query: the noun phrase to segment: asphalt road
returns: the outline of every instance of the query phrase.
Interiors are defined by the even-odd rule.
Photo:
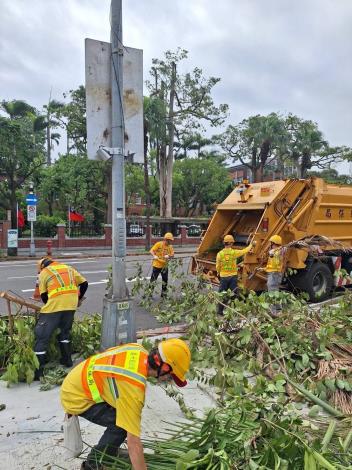
[[[103,299],[106,292],[106,286],[108,278],[108,267],[111,263],[111,257],[95,258],[68,258],[62,261],[74,267],[86,278],[89,284],[88,290],[85,296],[86,300],[77,311],[76,316],[79,318],[87,314],[91,314],[97,312],[102,313]],[[24,261],[8,261],[0,262],[0,291],[10,291],[25,298],[29,298],[33,296],[36,279],[36,260]],[[126,257],[126,279],[128,288],[131,292],[138,264],[142,265],[142,275],[146,282],[149,282],[151,271],[151,257],[148,255]],[[131,306],[135,312],[137,329],[147,329],[160,326],[160,324],[144,309],[138,305],[138,299],[132,299]],[[155,299],[158,299],[161,289],[161,279],[159,279],[158,284],[155,289]],[[187,271],[189,259],[182,254],[184,271]],[[5,302],[0,300],[0,313],[6,313],[6,306]]]

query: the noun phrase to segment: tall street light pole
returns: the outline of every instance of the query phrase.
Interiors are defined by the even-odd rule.
[[[122,343],[135,341],[136,336],[134,316],[130,309],[130,305],[126,283],[126,269],[125,265],[126,247],[125,191],[124,176],[124,126],[123,103],[123,54],[124,50],[122,39],[122,0],[111,0],[111,91],[112,113],[112,147],[109,151],[112,155],[112,287],[109,293],[104,299],[101,345],[104,349]]]

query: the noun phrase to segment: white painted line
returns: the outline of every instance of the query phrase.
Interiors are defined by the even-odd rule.
[[[88,286],[101,284],[105,284],[109,281],[106,279],[100,281],[90,282],[89,281]]]
[[[89,286],[94,285],[106,284],[108,281],[108,279],[105,279],[100,281],[88,282]],[[136,278],[129,280],[130,279],[126,279],[126,283],[129,283],[137,281],[138,278]],[[25,289],[21,291],[24,292],[34,292],[34,289]],[[141,277],[143,278],[139,278],[139,280],[150,280],[150,277]]]
[[[8,269],[10,267],[27,267],[31,265],[37,266],[36,265],[38,260],[31,260],[27,261],[6,261],[0,262],[0,268],[4,268]],[[59,259],[60,262],[70,264],[74,262],[75,264],[94,263],[99,262],[97,261],[101,259],[95,258],[88,258],[84,260],[83,261],[80,257],[75,259]],[[39,256],[38,259],[40,259]]]
[[[107,270],[99,270],[95,271],[80,271],[81,274],[93,274],[102,273],[106,273],[109,271]]]
[[[129,282],[136,282],[138,280],[142,280],[140,281],[146,280],[150,280],[150,277],[142,277],[140,278],[126,279],[127,284]]]
[[[31,278],[35,278],[38,276],[33,276],[29,275],[27,276],[16,276],[6,278],[8,279],[20,279]]]

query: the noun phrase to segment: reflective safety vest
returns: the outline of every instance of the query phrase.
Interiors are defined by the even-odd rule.
[[[232,250],[227,250],[225,249],[220,251],[219,255],[220,259],[220,276],[222,272],[223,273],[232,273],[237,274],[237,257],[235,254],[235,250],[231,249]]]
[[[269,253],[269,256],[266,267],[266,272],[277,272],[281,273],[283,270],[283,257],[284,259],[282,247],[277,249],[273,250],[273,253],[271,257]]]
[[[88,398],[96,403],[100,403],[104,401],[101,396],[105,378],[112,378],[118,381],[124,381],[142,389],[144,391],[146,386],[148,367],[148,352],[140,345],[136,343],[132,343],[111,348],[99,354],[93,356],[87,359],[82,370],[82,383],[85,393]]]
[[[48,288],[47,293],[49,299],[64,294],[78,294],[78,288],[75,281],[74,271],[71,267],[64,264],[61,264],[54,262],[44,269],[49,273],[50,279],[50,283],[48,283]]]

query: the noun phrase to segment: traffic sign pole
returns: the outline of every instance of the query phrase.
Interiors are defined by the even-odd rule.
[[[26,198],[27,208],[27,220],[30,221],[31,227],[30,251],[30,252],[29,256],[34,257],[35,255],[34,228],[34,224],[32,223],[36,221],[36,209],[37,201],[38,203],[37,196],[32,192],[32,187],[30,187],[30,192],[27,196]]]
[[[35,256],[35,249],[34,234],[34,230],[33,221],[31,221],[31,232],[30,249],[30,256],[33,257]]]

